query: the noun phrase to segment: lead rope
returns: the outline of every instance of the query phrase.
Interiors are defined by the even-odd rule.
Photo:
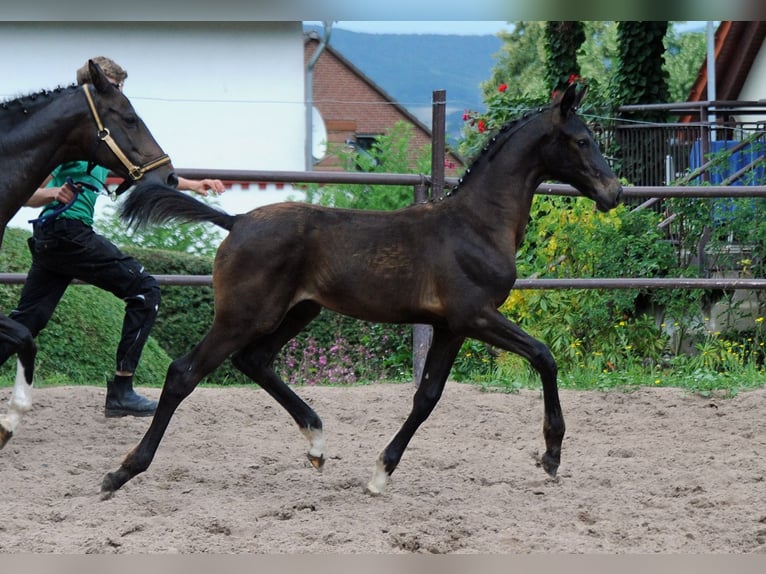
[[[74,182],[71,177],[66,177],[66,184],[73,190],[74,194],[73,198],[69,202],[60,204],[59,206],[51,210],[45,211],[38,217],[27,222],[37,226],[43,226],[57,218],[62,213],[72,207],[77,200],[80,193],[86,188],[98,193],[99,190],[94,186],[83,181]]]

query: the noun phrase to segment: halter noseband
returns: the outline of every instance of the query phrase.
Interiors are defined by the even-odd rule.
[[[137,166],[130,161],[117,144],[112,137],[109,130],[103,126],[99,115],[95,106],[87,84],[83,84],[82,87],[98,129],[98,138],[107,145],[126,168],[130,177],[133,182],[140,180],[145,173],[160,166],[170,162],[170,157],[164,154],[155,159],[148,162],[142,166]],[[120,185],[121,189],[125,184],[124,183]]]

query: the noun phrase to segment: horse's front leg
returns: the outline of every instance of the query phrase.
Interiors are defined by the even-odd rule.
[[[12,393],[9,402],[8,412],[4,415],[0,415],[0,448],[1,450],[13,435],[23,415],[27,413],[32,407],[33,367],[34,359],[23,361],[20,357],[17,362],[17,372]]]
[[[389,478],[398,465],[404,452],[419,426],[428,418],[440,398],[453,363],[464,339],[444,330],[434,328],[432,342],[427,355],[418,388],[413,398],[413,405],[410,413],[403,425],[378,457],[372,477],[366,488],[367,494],[378,495],[382,493]]]
[[[496,310],[492,309],[481,317],[481,326],[471,330],[470,337],[481,340],[492,345],[517,354],[525,358],[540,375],[543,389],[544,407],[543,433],[546,445],[546,451],[539,461],[543,468],[550,476],[555,477],[560,464],[562,444],[565,432],[565,425],[558,394],[557,379],[557,364],[549,349],[545,344],[530,336]]]
[[[13,435],[23,415],[31,409],[32,403],[32,391],[34,371],[34,365],[37,349],[33,338],[28,329],[21,324],[3,315],[0,315],[0,340],[3,355],[0,359],[0,365],[13,353],[17,353],[17,372],[7,414],[0,416],[0,450]]]

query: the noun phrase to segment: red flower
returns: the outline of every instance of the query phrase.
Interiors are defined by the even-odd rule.
[[[498,86],[498,91],[502,93],[503,92],[504,92],[508,89],[508,85],[505,83],[503,83]]]
[[[482,133],[486,131],[486,125],[484,120],[482,119],[478,121],[478,126],[477,128],[479,133]]]
[[[572,84],[580,80],[581,80],[581,76],[580,76],[576,74],[571,74],[569,77],[569,81],[568,79],[569,84]]]

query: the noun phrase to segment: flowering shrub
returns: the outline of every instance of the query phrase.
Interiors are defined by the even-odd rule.
[[[286,383],[294,385],[299,384],[315,385],[320,383],[333,385],[358,383],[364,376],[364,367],[374,358],[371,352],[362,345],[349,346],[346,341],[338,336],[330,347],[323,346],[313,337],[309,337],[302,341],[295,339],[291,340],[283,350],[283,377]]]
[[[551,99],[539,99],[521,98],[510,91],[507,83],[503,82],[498,85],[496,90],[484,98],[488,110],[483,113],[466,109],[462,117],[464,124],[462,132],[463,140],[460,145],[460,152],[467,157],[474,157],[485,143],[487,138],[510,120],[521,115],[526,111],[548,103]],[[583,79],[578,74],[571,74],[569,78],[570,83],[582,83]],[[556,96],[556,91],[551,96]]]
[[[338,385],[355,384],[380,380],[399,381],[409,379],[412,374],[412,360],[411,327],[406,325],[389,325],[364,322],[330,313],[322,313],[307,329],[289,342],[281,351],[275,362],[275,368],[286,383],[296,385],[303,384],[307,385],[326,384]]]

